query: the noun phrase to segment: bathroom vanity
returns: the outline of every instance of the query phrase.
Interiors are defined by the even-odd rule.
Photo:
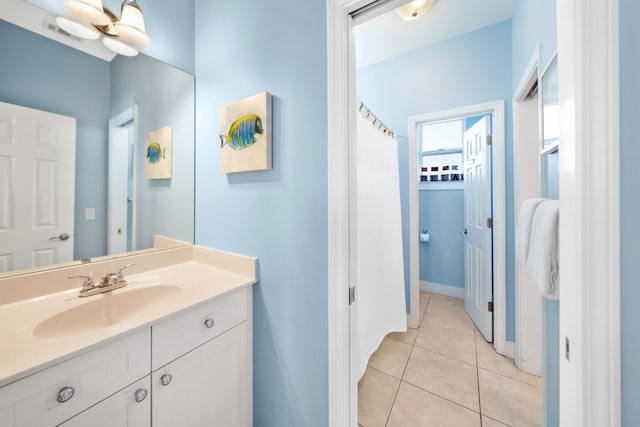
[[[87,426],[252,426],[252,285],[255,281],[255,258],[189,245],[182,247],[137,254],[85,265],[80,265],[0,279],[0,321],[4,326],[0,332],[0,425],[4,427]],[[66,280],[66,276],[93,273],[93,277],[103,277],[129,263],[135,264],[124,273],[127,286],[84,298],[79,298],[80,282]]]

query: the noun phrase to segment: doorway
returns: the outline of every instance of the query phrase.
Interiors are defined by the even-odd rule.
[[[493,276],[492,231],[490,227],[492,219],[492,173],[491,115],[479,115],[424,122],[418,124],[418,152],[420,177],[417,213],[413,212],[409,216],[417,214],[420,232],[419,247],[419,276],[420,290],[453,297],[464,300],[466,311],[487,342],[493,342],[493,317],[490,305],[493,301]]]
[[[136,207],[135,203],[136,195],[136,169],[137,113],[137,106],[133,106],[109,120],[108,171],[108,213],[107,254],[116,254],[136,250]]]
[[[496,351],[512,358],[513,344],[507,341],[505,328],[506,320],[506,231],[504,215],[505,209],[505,167],[491,167],[487,190],[481,193],[486,199],[484,212],[475,221],[479,227],[489,234],[491,256],[485,257],[484,270],[476,270],[485,273],[482,290],[469,286],[464,298],[467,311],[473,312],[472,317],[489,343],[493,340]],[[410,229],[420,230],[418,210],[420,173],[418,155],[419,151],[418,130],[423,124],[453,120],[465,117],[492,116],[490,145],[484,147],[490,147],[491,163],[495,165],[504,165],[505,147],[505,114],[504,101],[497,101],[489,103],[474,105],[438,112],[409,117],[409,165],[417,165],[410,171],[409,184],[410,197],[409,201]],[[419,264],[420,242],[418,233],[411,233],[410,239],[411,275],[411,300],[419,299],[420,279]],[[465,240],[468,262],[476,259],[477,250],[472,255],[467,238]],[[468,274],[473,272],[472,268],[465,268],[465,283],[469,279]],[[491,218],[492,228],[487,227],[486,221]],[[489,301],[493,303],[492,312],[489,311]],[[469,178],[465,173],[464,182],[469,183]],[[469,158],[469,166],[475,163]],[[465,199],[469,192],[465,191]]]
[[[558,54],[563,63],[559,71],[561,126],[560,137],[565,146],[559,160],[560,173],[560,193],[564,197],[559,229],[560,257],[564,262],[559,278],[564,287],[560,315],[560,337],[563,345],[571,343],[571,357],[561,356],[560,373],[561,424],[590,420],[605,425],[620,425],[620,371],[619,274],[619,176],[618,159],[619,137],[619,67],[617,56],[619,50],[617,1],[606,1],[601,4],[584,5],[573,2],[557,2]],[[353,73],[349,59],[350,32],[353,24],[349,14],[366,6],[378,4],[369,0],[327,0],[327,13],[328,161],[329,261],[328,284],[330,425],[354,425],[349,397],[349,309],[347,288],[351,282],[348,250],[350,174],[349,117],[355,93],[352,89]],[[584,317],[584,313],[597,314],[598,318]],[[588,37],[596,32],[606,37]],[[586,390],[581,384],[596,384]],[[391,9],[404,2],[392,2]],[[588,267],[590,274],[582,274]]]
[[[390,124],[392,130],[398,133],[407,132],[408,136],[403,143],[404,147],[411,146],[406,150],[411,154],[412,158],[406,163],[410,166],[407,172],[401,172],[402,180],[410,187],[407,193],[409,200],[413,199],[412,206],[407,211],[411,214],[416,213],[417,203],[416,201],[418,192],[417,188],[419,179],[419,169],[417,141],[415,128],[422,122],[444,121],[469,115],[481,115],[490,114],[494,116],[494,128],[500,128],[494,136],[489,152],[494,151],[494,161],[501,166],[505,164],[504,150],[505,132],[504,101],[495,101],[484,104],[477,104],[470,107],[460,107],[448,110],[436,110],[424,109],[421,111],[441,111],[438,113],[431,113],[423,117],[419,117],[412,116],[409,120],[414,119],[414,124],[407,120],[411,114],[405,114],[401,120],[394,120],[393,114],[388,114],[388,108],[385,112],[385,104],[378,102],[371,106],[386,124]],[[500,263],[496,279],[498,284],[499,282],[503,288],[505,285],[505,274],[504,270],[505,266],[504,254],[505,248],[505,222],[504,186],[505,180],[504,178],[505,172],[503,167],[495,172],[501,175],[500,177],[488,177],[489,184],[493,178],[499,183],[496,186],[496,197],[502,200],[500,207],[494,207],[496,213],[495,217],[491,212],[492,204],[490,200],[490,196],[491,190],[484,192],[487,196],[488,201],[484,204],[488,210],[476,218],[478,225],[482,224],[481,228],[485,231],[490,230],[489,233],[495,233],[496,240],[503,243],[497,244],[492,248],[501,253],[495,257],[497,263]],[[492,316],[487,303],[493,302],[496,312],[496,316],[504,316],[501,325],[506,325],[506,317],[505,310],[501,304],[505,304],[505,290],[496,290],[497,298],[493,299],[491,284],[491,275],[492,271],[491,264],[491,256],[487,256],[484,272],[488,276],[482,280],[477,280],[483,282],[486,286],[482,298],[478,298],[478,292],[474,295],[473,300],[471,305],[475,306],[479,315],[476,317],[483,317],[487,320],[483,322],[477,322],[484,324],[485,344],[487,339],[491,342],[494,338]],[[411,295],[410,302],[410,320],[409,324],[415,328],[420,324],[420,315],[427,312],[420,309],[419,280],[417,273],[418,262],[413,255],[410,264],[412,282],[410,291]],[[500,342],[502,346],[500,351],[510,353],[512,344],[507,344],[505,327],[501,327],[497,334],[501,334],[502,340],[496,336],[496,343]],[[412,240],[417,240],[419,236],[420,225],[411,223],[407,228],[411,231],[407,234],[407,241]],[[512,88],[508,87],[505,92],[504,87],[501,92],[488,99],[489,100],[500,98],[500,96],[510,96]],[[492,218],[497,228],[493,230],[488,229],[487,221]],[[412,351],[410,347],[392,343],[395,347],[402,348],[405,353]],[[366,103],[368,99],[377,99],[374,97],[369,98],[369,95],[360,92],[358,94]],[[478,148],[482,146],[487,147],[486,143],[487,139],[482,137],[477,140],[482,143],[477,146]],[[475,354],[474,342],[472,339],[469,347],[469,354]],[[433,301],[433,311],[438,311],[437,297]],[[505,27],[498,26],[492,30],[497,31],[501,34]],[[358,283],[358,279],[352,276],[349,279],[351,283]],[[488,253],[492,252],[490,236],[488,242]],[[465,320],[466,313],[459,321],[469,323],[467,319]],[[360,82],[360,75],[355,85],[359,90]],[[394,92],[401,99],[403,99],[403,93]],[[463,103],[449,102],[454,105],[466,105]],[[475,330],[471,324],[471,333],[474,334]],[[476,85],[481,85],[481,81],[475,81]],[[416,64],[416,69],[419,69],[421,64]],[[351,115],[351,111],[346,111],[345,114]],[[406,153],[403,157],[407,158],[410,154]],[[353,195],[347,197],[353,201]],[[473,78],[477,78],[478,73],[476,72]],[[351,316],[353,313],[353,307],[350,311]],[[417,246],[412,241],[411,246]],[[358,19],[365,19],[361,15]],[[414,331],[414,334],[419,334],[419,332]],[[505,37],[508,35],[505,29]],[[375,76],[371,80],[376,81]],[[383,87],[381,90],[389,90]],[[471,95],[467,99],[473,99]],[[396,375],[402,371],[399,369]],[[469,62],[476,62],[469,59]],[[391,120],[391,124],[386,122]],[[421,71],[428,74],[425,70]],[[408,246],[406,251],[409,252]],[[377,82],[381,82],[378,78]],[[355,88],[351,89],[355,92]],[[487,152],[485,149],[485,156]]]

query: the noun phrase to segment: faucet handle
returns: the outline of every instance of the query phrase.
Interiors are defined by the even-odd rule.
[[[67,277],[69,278],[67,279],[84,279],[83,284],[83,290],[89,290],[95,288],[95,285],[90,275],[72,275]]]
[[[124,270],[129,268],[135,265],[135,263],[129,263],[120,268],[117,274],[118,274],[119,279],[121,279],[122,280],[124,276],[123,277],[123,272]]]

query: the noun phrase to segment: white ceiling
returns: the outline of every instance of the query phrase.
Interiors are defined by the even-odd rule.
[[[382,61],[458,36],[510,19],[514,12],[516,0],[436,0],[431,9],[424,15],[413,21],[405,21],[400,18],[392,11],[356,26],[356,56],[358,69]]]

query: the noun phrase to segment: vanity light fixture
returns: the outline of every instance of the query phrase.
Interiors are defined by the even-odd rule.
[[[150,39],[146,32],[142,9],[135,0],[126,0],[122,3],[120,20],[115,15],[103,6],[102,0],[65,0],[65,7],[71,19],[61,17],[55,18],[58,26],[72,35],[85,39],[96,39],[103,35],[103,43],[106,47],[119,54],[126,56],[134,56],[139,53],[138,47],[150,44]]]
[[[435,0],[415,0],[395,9],[395,13],[401,18],[408,21],[414,20],[423,14],[433,6]]]

